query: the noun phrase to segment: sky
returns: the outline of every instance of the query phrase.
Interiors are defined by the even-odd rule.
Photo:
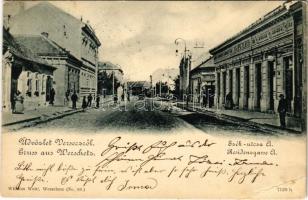
[[[122,67],[125,77],[130,80],[149,80],[149,76],[155,71],[162,69],[173,68],[178,68],[182,52],[184,51],[184,43],[182,39],[176,46],[175,39],[180,38],[184,38],[187,48],[192,52],[192,65],[195,66],[209,56],[208,50],[216,46],[254,22],[267,13],[283,3],[276,1],[222,1],[218,2],[210,1],[195,1],[189,2],[179,1],[164,2],[122,1],[109,2],[107,1],[97,1],[93,2],[87,1],[55,1],[51,3],[78,18],[82,17],[84,21],[89,21],[102,45],[99,50],[99,60],[109,61]],[[39,2],[28,2],[26,7],[31,7]],[[177,48],[179,52],[177,56],[175,52]],[[202,48],[193,48],[197,46]]]

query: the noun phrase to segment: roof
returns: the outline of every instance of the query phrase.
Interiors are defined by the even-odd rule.
[[[27,48],[27,47],[23,45],[18,43],[14,37],[5,29],[3,29],[3,49],[5,52],[8,48],[10,52],[16,56],[24,60],[38,64],[44,65],[50,68],[51,68],[55,69],[56,68],[50,65],[45,61],[31,52],[31,50]]]
[[[98,64],[98,70],[118,70],[123,73],[123,71],[119,66],[112,63],[108,61],[103,61],[105,62],[99,61]]]
[[[215,70],[214,58],[215,57],[211,56],[199,65],[193,69],[192,68],[191,73],[193,73],[199,71],[206,71],[207,68],[210,72],[210,70]]]
[[[63,16],[66,20],[70,20],[67,22],[70,23],[70,21],[76,23],[80,23],[81,27],[83,27],[83,30],[85,30],[97,44],[99,47],[101,44],[98,38],[96,37],[94,29],[90,26],[90,24],[84,22],[61,9],[46,1],[46,2],[39,3],[39,4],[31,8],[36,9],[42,9],[43,12],[48,12],[48,13],[53,15],[57,20],[61,21],[63,20]],[[30,7],[29,11],[31,9]]]
[[[12,26],[11,28],[18,33],[23,33],[22,31],[26,30],[30,33],[34,33],[37,31],[33,30],[33,31],[27,29],[27,27],[20,27],[18,26],[18,22],[15,26],[16,21],[22,23],[24,18],[25,19],[30,20],[34,18],[39,18],[37,17],[42,16],[41,19],[46,21],[47,25],[50,23],[57,24],[61,24],[70,25],[70,27],[78,28],[79,28],[81,32],[81,29],[86,30],[87,34],[96,42],[99,47],[101,44],[99,40],[96,36],[94,30],[89,24],[84,22],[80,19],[77,18],[54,5],[46,1],[37,4],[32,7],[21,12],[12,18]],[[49,23],[45,20],[47,19],[51,19]]]
[[[16,35],[15,38],[16,42],[27,47],[27,48],[31,49],[32,52],[38,55],[48,55],[55,56],[64,55],[68,54],[68,52],[64,50],[65,49],[61,47],[54,42],[48,39],[43,36],[25,35]]]
[[[209,51],[212,55],[218,50],[225,47],[226,46],[230,45],[238,40],[242,38],[246,35],[262,26],[272,20],[273,17],[279,16],[284,14],[288,11],[285,5],[281,5],[279,6],[268,13],[262,17],[258,19],[258,20],[247,27],[233,36],[229,38],[220,44],[213,48]]]
[[[101,43],[97,37],[94,30],[90,25],[91,24],[83,23],[84,25],[83,30],[95,41],[98,46],[101,46]]]
[[[150,88],[151,85],[150,82],[144,81],[129,81],[128,83],[127,81],[127,86],[132,88],[135,87],[141,87]]]
[[[82,24],[82,22],[80,20],[68,13],[52,4],[47,1],[44,1],[18,14],[16,17],[21,14],[22,15],[25,13],[23,12],[30,13],[39,13],[39,14],[47,16],[52,17],[52,19],[60,22],[65,21],[72,23],[77,23]],[[40,15],[35,15],[38,16]]]

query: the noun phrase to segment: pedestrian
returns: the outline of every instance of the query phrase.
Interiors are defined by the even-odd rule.
[[[83,99],[82,104],[82,108],[84,112],[85,110],[86,109],[88,104],[87,104],[86,100],[86,96],[84,96]]]
[[[127,92],[127,100],[130,101],[130,94],[131,93]]]
[[[226,97],[225,109],[233,109],[234,105],[232,97],[232,93],[230,92],[229,92]]]
[[[280,120],[280,124],[281,128],[286,128],[286,124],[285,119],[286,115],[287,107],[286,99],[285,99],[283,94],[280,94],[279,96],[280,98],[278,106],[278,110],[277,108],[278,111]]]
[[[121,96],[121,101],[124,101],[124,92]]]
[[[78,99],[78,97],[75,91],[74,92],[71,97],[72,103],[72,108],[75,109],[76,109],[76,103]]]
[[[70,92],[68,89],[65,94],[67,105],[69,101]]]
[[[51,88],[50,93],[50,98],[49,105],[50,103],[53,107],[54,103],[55,96],[55,92],[54,88]]]
[[[14,93],[11,97],[11,101],[12,113],[15,113],[16,106],[17,94],[16,93],[18,92],[14,92]]]
[[[202,99],[203,107],[206,107],[207,105],[207,96],[205,91],[203,91]]]
[[[114,95],[114,104],[117,104],[118,99],[117,95]]]
[[[209,99],[208,97],[209,101],[208,99],[209,103],[209,107],[210,109],[213,105],[214,101],[214,98],[215,94],[211,91],[213,90],[209,90],[208,95],[209,93]]]
[[[91,94],[89,94],[88,99],[88,107],[91,107],[92,103],[92,100],[93,98]]]
[[[24,106],[23,103],[24,97],[22,96],[20,91],[18,89],[14,95],[13,99],[14,105],[11,106],[15,106],[13,108],[13,113],[17,113],[22,114],[24,110]]]
[[[100,97],[101,96],[97,95],[96,100],[96,108],[99,108],[100,104]]]

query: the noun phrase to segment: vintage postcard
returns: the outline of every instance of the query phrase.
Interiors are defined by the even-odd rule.
[[[3,1],[2,47],[1,116],[1,196],[13,197],[176,198],[233,199],[302,199],[306,197],[307,99],[307,1]]]

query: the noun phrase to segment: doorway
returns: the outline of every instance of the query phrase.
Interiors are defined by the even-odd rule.
[[[287,104],[287,112],[291,112],[291,105],[293,94],[293,74],[292,57],[290,56],[283,58],[284,62],[285,76],[285,97]]]
[[[46,102],[49,102],[50,100],[50,93],[52,86],[52,81],[53,81],[51,77],[49,76],[47,76],[46,83]]]
[[[250,81],[249,76],[250,78],[249,66],[245,66],[244,69],[244,102],[243,107],[244,109],[248,109],[249,102],[250,92]]]
[[[229,70],[229,93],[231,94],[231,98],[233,95],[233,70]]]
[[[226,88],[226,72],[222,72],[223,74],[223,91],[221,92],[223,92],[222,96],[223,102],[221,103],[225,103]]]
[[[275,75],[274,70],[274,63],[273,61],[269,61],[268,64],[268,69],[269,85],[269,109],[272,111],[274,111],[274,79]]]
[[[217,87],[216,85],[217,89],[217,102],[219,105],[220,91],[220,83],[221,85],[220,80],[220,73],[217,73]]]
[[[261,67],[261,63],[257,63],[255,66],[255,88],[256,86],[255,90],[256,94],[255,92],[255,99],[256,97],[255,102],[256,100],[255,109],[258,111],[260,111],[261,105],[261,100],[262,84],[262,80]]]
[[[240,78],[240,68],[237,68],[236,71],[236,82],[237,86],[236,84],[237,90],[237,95],[236,93],[237,99],[237,100],[236,104],[239,105],[240,93],[241,84],[239,83],[241,83]]]

